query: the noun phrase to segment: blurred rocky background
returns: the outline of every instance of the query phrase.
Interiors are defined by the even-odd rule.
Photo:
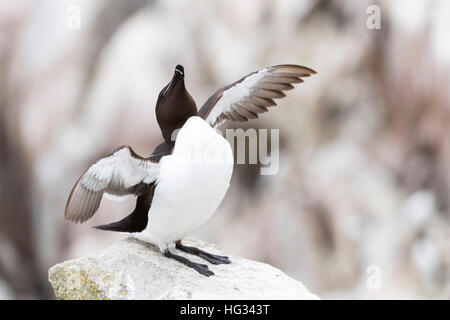
[[[301,64],[315,69],[318,74],[301,84],[261,119],[233,127],[280,128],[280,170],[276,175],[261,176],[256,165],[236,165],[229,192],[216,215],[195,237],[215,243],[233,254],[269,263],[297,279],[322,298],[450,298],[450,1],[367,1],[285,0],[221,1],[67,0],[24,1],[0,0],[0,299],[45,299],[53,297],[47,278],[47,268],[59,261],[85,255],[123,239],[123,235],[93,230],[92,226],[118,220],[134,209],[134,199],[123,202],[103,200],[98,214],[85,225],[73,225],[63,220],[64,206],[73,183],[89,165],[118,145],[129,144],[141,155],[148,155],[162,139],[153,112],[158,93],[171,78],[174,66],[179,63],[185,66],[188,88],[199,106],[218,88],[264,66],[285,63]],[[369,27],[378,7],[381,20],[380,29]]]

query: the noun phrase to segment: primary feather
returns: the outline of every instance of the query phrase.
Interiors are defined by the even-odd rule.
[[[155,181],[159,171],[159,164],[150,159],[146,159],[139,156],[128,146],[124,146],[119,148],[110,155],[99,160],[88,169],[79,179],[73,188],[66,206],[65,214],[65,218],[74,222],[83,222],[91,218],[97,210],[99,206],[104,193],[114,196],[135,195],[139,195],[145,190],[147,185]]]
[[[267,112],[268,108],[277,105],[274,100],[285,97],[284,91],[293,89],[293,84],[303,82],[302,77],[307,77],[317,72],[309,68],[297,65],[280,65],[267,67],[251,73],[230,85],[221,88],[207,100],[200,110],[198,114],[212,126],[215,127],[227,120],[240,121],[246,121],[257,118],[259,113]]]

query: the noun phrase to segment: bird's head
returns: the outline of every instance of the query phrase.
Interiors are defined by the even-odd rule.
[[[158,99],[157,105],[163,102],[167,104],[171,97],[176,99],[178,95],[183,95],[186,90],[184,82],[184,69],[182,65],[177,65],[174,72],[173,76],[171,80],[160,92]]]
[[[197,108],[195,102],[185,87],[185,72],[183,66],[179,64],[175,68],[173,76],[171,80],[161,91],[158,98],[156,106],[156,115],[158,123],[162,131],[165,140],[169,142],[169,136],[175,129],[179,129],[189,117],[197,114]]]

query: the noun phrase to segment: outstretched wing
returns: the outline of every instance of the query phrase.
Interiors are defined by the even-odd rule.
[[[258,114],[268,111],[268,108],[276,105],[275,99],[286,97],[284,91],[289,90],[294,88],[293,84],[303,82],[302,78],[317,73],[309,68],[297,65],[278,65],[264,68],[249,74],[241,79],[227,86],[221,88],[207,100],[197,114],[214,127],[217,126],[226,120],[243,121],[258,118]]]
[[[110,155],[99,160],[88,169],[78,180],[72,190],[66,205],[65,214],[65,218],[73,222],[81,223],[91,218],[97,210],[99,206],[104,193],[114,196],[122,196],[131,194],[140,195],[148,189],[148,185],[155,181],[159,172],[159,164],[151,157],[147,159],[141,157],[134,152],[130,146],[124,146],[117,149]]]

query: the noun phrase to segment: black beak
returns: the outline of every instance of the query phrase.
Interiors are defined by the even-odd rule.
[[[173,78],[172,78],[170,86],[172,87],[176,87],[175,86],[179,81],[184,79],[184,70],[183,66],[179,65],[177,65],[174,72]]]
[[[177,65],[175,68],[175,75],[182,76],[180,77],[184,78],[184,69],[182,65]]]
[[[173,77],[171,81],[166,87],[162,95],[165,96],[171,93],[173,89],[180,81],[184,80],[184,69],[182,65],[177,65],[175,69]]]

